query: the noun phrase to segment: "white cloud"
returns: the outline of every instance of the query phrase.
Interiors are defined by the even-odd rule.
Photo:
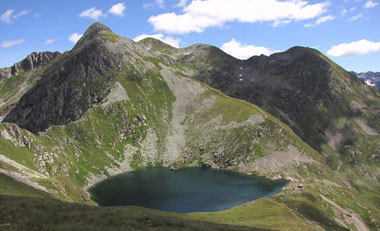
[[[165,5],[164,0],[155,0],[156,4],[161,8],[164,8]]]
[[[12,23],[12,19],[18,19],[20,17],[29,13],[29,11],[25,10],[23,10],[18,13],[14,15],[12,14],[16,11],[13,9],[8,9],[7,11],[3,13],[0,17],[0,21],[1,21],[8,24]]]
[[[363,14],[361,13],[358,14],[353,16],[348,19],[347,21],[355,21],[363,17]]]
[[[379,51],[380,49],[380,42],[374,42],[364,39],[361,40],[349,43],[344,43],[334,46],[329,50],[327,52],[328,55],[333,56],[339,57],[346,56],[353,56],[362,55]]]
[[[291,20],[278,20],[280,21],[276,21],[271,25],[274,27],[284,26],[285,25],[291,23]]]
[[[69,41],[75,44],[76,44],[77,41],[81,38],[83,34],[74,33],[72,34],[68,37],[68,39]]]
[[[37,13],[33,16],[36,18],[40,18],[42,16],[38,13]]]
[[[150,35],[146,34],[142,34],[138,36],[133,39],[136,43],[137,42],[144,39],[149,37],[157,39],[161,41],[174,47],[179,48],[180,39],[175,39],[172,37],[168,36],[164,36],[164,35],[160,33],[158,34],[154,34]]]
[[[52,43],[58,39],[49,39],[44,41],[44,45],[47,45]]]
[[[17,14],[12,17],[15,19],[16,19],[20,17],[29,13],[29,11],[23,10]]]
[[[151,23],[156,31],[164,31],[168,33],[183,34],[193,32],[201,32],[209,27],[222,26],[227,22],[231,22],[235,21],[248,23],[267,22],[272,22],[274,26],[281,24],[280,22],[300,21],[317,17],[326,11],[330,2],[311,4],[302,0],[287,0],[283,1],[277,0],[194,0],[183,9],[183,14],[177,14],[173,12],[150,17],[148,21]]]
[[[255,55],[259,55],[263,54],[268,56],[273,53],[271,50],[265,47],[259,47],[252,45],[246,45],[242,44],[238,41],[237,41],[233,38],[232,40],[223,44],[221,48],[223,51],[239,59],[247,59]]]
[[[122,17],[123,15],[124,17],[124,12],[126,8],[124,1],[123,3],[118,3],[114,5],[110,8],[108,12],[114,15]]]
[[[303,26],[305,27],[307,28],[308,27],[313,27],[315,25],[311,23],[308,23]]]
[[[0,16],[0,20],[5,23],[10,24],[12,21],[11,17],[14,11],[14,9],[9,9]]]
[[[366,2],[364,6],[366,8],[373,8],[375,7],[380,3],[374,2],[371,0],[370,0]]]
[[[181,8],[186,6],[187,2],[187,0],[179,0],[179,2],[174,6],[176,7],[180,7]]]
[[[317,26],[318,25],[325,22],[330,21],[334,19],[335,19],[335,17],[331,15],[329,15],[319,18],[318,19],[316,22]]]
[[[347,9],[343,9],[340,14],[341,14],[342,18],[347,12]]]
[[[21,44],[25,41],[23,39],[19,39],[19,40],[6,41],[1,44],[1,47],[5,47],[6,48],[17,45]]]
[[[97,21],[100,17],[104,17],[107,16],[103,14],[101,9],[96,9],[95,7],[91,7],[93,8],[90,8],[81,12],[79,15],[79,17],[85,17],[96,20]]]
[[[331,15],[326,15],[328,16],[321,17],[317,19],[317,20],[314,24],[308,23],[310,24],[305,24],[304,27],[308,27],[317,26],[321,24],[322,23],[333,20],[334,18],[335,20],[335,17]]]
[[[154,2],[150,3],[146,3],[142,5],[144,9],[153,8],[154,6]]]

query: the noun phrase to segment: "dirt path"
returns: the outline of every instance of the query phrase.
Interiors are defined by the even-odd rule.
[[[18,170],[23,175],[28,178],[46,178],[48,177],[40,173],[22,165],[16,162],[1,154],[0,155],[0,161],[12,166]]]
[[[44,191],[45,192],[50,193],[45,187],[41,186],[40,185],[25,178],[20,174],[18,173],[7,170],[5,170],[0,168],[0,173],[1,173],[21,183],[25,184],[34,188],[38,190]]]
[[[367,123],[363,120],[359,119],[355,119],[355,121],[366,134],[371,135],[379,135],[376,130],[373,129],[367,125]]]
[[[347,223],[355,225],[358,231],[369,231],[368,227],[366,225],[357,214],[351,212],[345,209],[338,205],[333,201],[329,199],[322,195],[321,194],[322,199],[329,203],[330,204],[334,207],[334,212],[338,215],[343,215],[344,218]]]
[[[41,190],[47,192],[49,192],[46,188],[32,181],[34,179],[39,179],[46,178],[48,177],[44,175],[31,169],[24,166],[16,162],[1,154],[0,155],[0,162],[6,163],[7,164],[17,169],[18,172],[8,170],[0,168],[0,173],[1,173],[17,181],[30,186],[36,189]]]

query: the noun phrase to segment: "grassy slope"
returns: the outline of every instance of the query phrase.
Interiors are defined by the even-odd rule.
[[[29,197],[44,198],[48,198],[52,197],[49,194],[33,188],[17,181],[13,179],[12,178],[0,173],[0,186],[1,184],[0,190],[0,194],[3,195],[22,196]]]
[[[247,204],[219,212],[208,213],[194,213],[179,215],[178,216],[183,218],[207,221],[211,221],[216,223],[240,225],[262,228],[268,228],[278,230],[291,230],[295,231],[310,230],[322,230],[321,228],[310,224],[296,215],[288,208],[284,205],[268,198],[264,198]]]
[[[64,177],[64,169],[58,169],[56,174],[51,174],[50,178],[39,181],[42,186],[58,191],[53,196],[62,200],[69,200],[86,203],[86,195],[78,185],[83,185],[87,174],[99,174],[104,173],[104,166],[116,163],[113,159],[122,160],[120,153],[123,149],[123,145],[129,143],[138,147],[138,143],[134,141],[140,137],[144,138],[146,127],[137,125],[135,131],[131,137],[121,141],[118,138],[118,131],[122,131],[120,124],[132,124],[137,115],[146,114],[148,124],[157,129],[157,133],[165,134],[166,124],[159,120],[162,116],[158,114],[162,108],[169,111],[170,105],[161,103],[171,101],[173,96],[161,93],[164,86],[157,88],[157,92],[151,92],[152,88],[144,87],[144,81],[147,81],[146,85],[150,85],[156,77],[158,82],[153,84],[160,86],[160,76],[154,73],[145,77],[138,74],[131,74],[132,70],[116,78],[124,87],[127,91],[131,101],[116,103],[106,108],[97,107],[89,111],[83,119],[65,126],[54,126],[41,136],[35,136],[23,130],[18,130],[19,138],[29,140],[32,148],[14,146],[10,141],[1,139],[4,144],[3,154],[14,160],[24,164],[36,170],[33,147],[43,147],[39,152],[53,152],[57,154],[53,164],[48,164],[44,169],[48,174],[53,167],[68,163],[68,177]],[[284,128],[284,139],[279,136],[264,139],[263,142],[281,140],[303,146],[302,141],[280,122],[251,104],[227,97],[215,90],[209,89],[202,97],[206,99],[212,96],[216,97],[216,102],[205,112],[210,115],[209,120],[222,113],[223,117],[223,124],[227,124],[232,121],[241,122],[245,120],[252,114],[260,114],[266,116],[266,121],[260,131],[266,134],[274,134],[280,127]],[[267,210],[266,214],[279,217],[279,211],[284,212],[281,218],[268,223],[266,219],[253,212],[251,219],[244,220],[248,217],[242,217],[246,208],[242,208],[220,213],[213,216],[211,212],[207,219],[218,223],[227,216],[230,223],[252,226],[257,225],[263,228],[280,227],[288,222],[289,217],[297,217],[294,213],[280,205],[268,200],[267,208],[271,207],[276,204],[275,208]],[[238,143],[239,139],[243,137],[246,131],[237,130],[230,134],[233,141]],[[308,227],[307,223],[298,218],[290,220],[294,227]],[[208,123],[204,118],[204,111],[196,115],[195,123]],[[247,208],[251,211],[264,209],[265,205],[260,204]],[[155,105],[155,107],[145,107],[135,102],[143,102],[147,104]],[[8,124],[2,124],[1,127],[10,130]],[[192,215],[186,218],[199,219],[199,216]],[[113,158],[103,155],[106,150]],[[227,138],[228,142],[226,146],[235,144]],[[307,145],[302,148],[312,151]],[[140,167],[140,163],[136,162],[135,167]],[[232,106],[235,110],[227,110]],[[5,150],[15,150],[10,153]],[[157,102],[148,102],[153,99]],[[58,153],[63,153],[64,157]],[[236,217],[232,214],[236,213]]]
[[[264,231],[264,229],[260,229],[249,227],[221,225],[209,222],[188,220],[181,219],[169,216],[164,216],[154,211],[136,207],[120,208],[116,207],[106,208],[102,208],[72,203],[66,203],[61,201],[49,199],[37,199],[18,197],[4,196],[0,196],[0,226],[1,230],[158,230],[211,230],[239,230]]]
[[[44,165],[41,171],[51,175],[49,179],[40,180],[40,184],[56,191],[53,196],[62,200],[89,203],[87,195],[81,188],[85,183],[85,179],[88,174],[102,174],[107,175],[106,166],[118,166],[115,160],[120,161],[124,160],[123,149],[128,144],[140,149],[139,141],[145,138],[149,127],[153,127],[157,136],[158,157],[153,163],[144,163],[138,151],[134,156],[131,165],[132,169],[152,165],[161,165],[159,157],[162,152],[171,116],[172,103],[174,98],[159,73],[160,61],[154,58],[146,58],[143,62],[152,62],[156,68],[143,73],[126,66],[123,72],[114,80],[121,83],[131,100],[115,103],[105,108],[99,106],[92,109],[80,120],[65,126],[54,126],[41,136],[35,136],[21,129],[15,128],[8,124],[1,124],[0,129],[7,130],[11,133],[17,131],[15,136],[19,141],[20,145],[14,145],[10,141],[2,139],[1,151],[3,155],[33,169],[38,169],[37,162],[37,156],[41,153],[54,153],[54,162]],[[335,215],[327,203],[322,201],[316,196],[310,197],[309,193],[294,193],[286,198],[282,192],[275,200],[284,204],[279,204],[271,200],[217,213],[209,213],[204,219],[217,222],[238,224],[282,227],[287,223],[287,218],[296,216],[282,205],[285,204],[300,216],[319,223],[325,228],[331,230],[344,230],[334,219]],[[355,190],[343,186],[341,190],[327,185],[321,185],[315,180],[325,178],[343,185],[343,181],[329,169],[316,163],[312,163],[292,168],[280,170],[295,175],[299,174],[308,179],[306,183],[310,185],[309,192],[316,194],[322,192],[331,198],[337,198],[337,203],[343,206],[347,206],[365,218],[366,223],[370,225],[370,219],[374,217],[378,219],[379,209],[376,205],[372,205],[366,198],[373,196],[376,200],[376,185],[371,185],[370,189],[365,191],[365,198],[360,197]],[[283,150],[287,143],[294,145],[319,162],[323,162],[321,156],[307,145],[286,126],[266,113],[266,120],[262,127],[253,127],[246,130],[237,129],[224,136],[225,146],[235,148],[243,139],[243,144],[250,144],[247,134],[259,131],[265,134],[265,138],[260,140],[259,147],[249,147],[251,151],[255,148],[254,157],[260,157],[271,151],[265,152],[264,146],[271,142],[275,149]],[[211,96],[217,97],[215,103],[205,112],[196,113],[192,123],[205,124],[219,114],[223,114],[223,123],[227,123],[232,121],[241,122],[252,114],[258,114],[263,113],[256,107],[242,101],[226,97],[219,92],[211,89],[202,96],[206,99]],[[207,134],[200,136],[190,129],[187,133],[189,140],[189,148],[195,148],[205,138],[209,138]],[[373,212],[370,216],[357,206],[355,201],[339,194],[345,190]],[[280,216],[272,223],[258,213],[254,213],[256,208],[267,212],[268,216],[277,216],[279,211],[284,211],[283,217]],[[293,225],[302,227],[308,224],[295,218]],[[199,214],[191,214],[186,218],[201,219]],[[142,115],[146,117],[146,126],[137,118]],[[242,216],[247,212],[251,212],[252,219]],[[24,140],[29,140],[30,148],[25,147]],[[114,40],[113,36],[105,35],[107,39]],[[53,168],[58,168],[54,174]],[[205,120],[206,114],[210,116]],[[230,154],[234,154],[233,148]],[[275,205],[274,209],[269,208]]]

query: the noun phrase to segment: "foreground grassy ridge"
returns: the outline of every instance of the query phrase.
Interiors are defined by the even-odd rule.
[[[230,224],[254,227],[266,229],[283,230],[295,231],[312,230],[324,230],[321,228],[311,224],[299,217],[297,215],[284,205],[267,198],[265,198],[233,208],[218,212],[208,213],[210,212],[194,213],[175,215],[182,218],[206,221],[210,221],[222,224]]]
[[[39,190],[33,188],[17,181],[13,179],[12,178],[0,173],[0,186],[1,184],[0,191],[0,195],[24,196],[26,197],[45,198],[52,198],[49,194]]]
[[[225,230],[233,231],[244,230],[258,231],[273,230],[271,229],[261,229],[250,227],[225,225],[217,224],[210,222],[198,221],[176,218],[177,217],[166,216],[155,211],[134,207],[123,208],[119,207],[102,208],[72,203],[67,203],[60,201],[49,199],[37,199],[18,197],[4,196],[0,196],[0,224],[1,230],[158,230],[197,230],[201,231],[214,230],[220,231]]]

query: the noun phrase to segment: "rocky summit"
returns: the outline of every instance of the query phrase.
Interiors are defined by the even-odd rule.
[[[245,60],[236,59],[213,46],[200,44],[178,49],[152,38],[136,42],[114,34],[109,28],[99,23],[90,26],[72,50],[62,54],[50,52],[34,53],[12,67],[0,70],[0,116],[6,118],[0,125],[0,179],[2,186],[0,190],[0,227],[32,228],[71,227],[101,227],[111,230],[122,226],[131,229],[154,230],[158,227],[167,230],[374,230],[380,229],[380,184],[380,91],[367,85],[314,49],[297,47],[268,56],[255,56]],[[153,166],[163,166],[174,170],[186,167],[206,167],[262,176],[272,179],[286,179],[290,182],[276,195],[222,211],[210,213],[172,214],[136,207],[98,208],[85,191],[92,185],[112,175]]]

